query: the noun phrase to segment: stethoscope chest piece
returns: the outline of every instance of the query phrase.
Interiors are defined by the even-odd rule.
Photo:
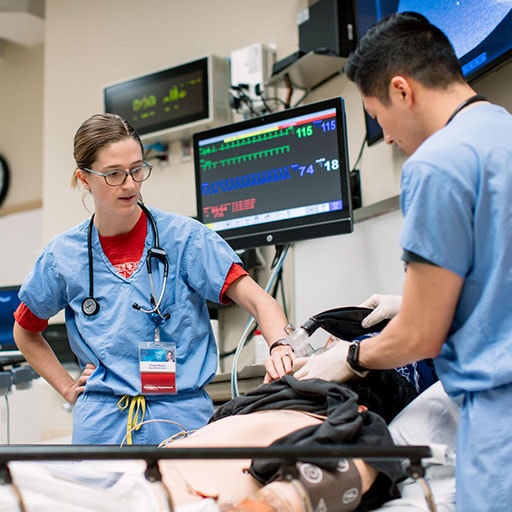
[[[100,308],[100,304],[99,303],[95,298],[91,297],[87,297],[83,300],[82,305],[82,311],[83,311],[85,315],[90,316],[97,314]]]

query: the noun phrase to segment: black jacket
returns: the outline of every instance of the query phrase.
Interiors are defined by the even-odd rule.
[[[304,428],[293,432],[275,441],[272,446],[287,445],[312,447],[330,445],[351,444],[382,447],[395,446],[386,424],[418,394],[413,386],[395,372],[391,371],[370,372],[367,378],[352,384],[341,384],[318,379],[298,380],[291,376],[286,376],[276,381],[261,386],[224,404],[215,411],[211,421],[235,414],[246,414],[257,411],[277,409],[289,409],[309,412],[327,416],[321,424]],[[369,464],[379,471],[379,476],[370,490],[365,494],[358,510],[362,511],[375,509],[388,500],[400,496],[396,484],[404,475],[401,463],[395,460],[377,461],[370,460]],[[252,462],[250,472],[261,484],[274,480],[281,470],[281,463],[274,460],[257,459]],[[336,461],[329,459],[322,461],[315,460],[315,464],[328,469],[334,469]],[[386,421],[374,409],[387,415]],[[364,405],[366,409],[361,411],[359,405]]]

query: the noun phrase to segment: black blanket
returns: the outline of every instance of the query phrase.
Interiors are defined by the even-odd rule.
[[[290,375],[268,384],[262,385],[255,389],[226,403],[215,411],[212,421],[234,414],[246,414],[262,410],[289,409],[303,411],[328,416],[321,424],[297,430],[275,441],[272,446],[286,445],[314,447],[318,446],[348,444],[384,447],[394,445],[385,420],[371,409],[376,409],[387,414],[387,422],[418,394],[410,384],[393,371],[370,372],[371,378],[351,385],[325,381],[320,379],[298,380]],[[372,461],[367,462],[379,471],[379,476],[370,490],[363,496],[363,500],[358,510],[362,511],[375,509],[388,500],[400,496],[396,484],[404,476],[402,467],[399,461]],[[281,469],[281,463],[271,460],[258,459],[252,462],[250,472],[260,483],[266,483],[277,477]],[[315,460],[316,464],[330,470],[335,469],[336,461],[331,459],[321,461]],[[361,411],[360,405],[366,406]]]

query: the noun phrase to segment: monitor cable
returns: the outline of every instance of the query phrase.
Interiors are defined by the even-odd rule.
[[[6,407],[6,444],[9,445],[11,444],[10,433],[10,409],[9,400],[7,394],[4,395]]]
[[[237,346],[234,356],[231,373],[231,395],[233,399],[239,396],[237,372],[239,358],[242,351],[245,346],[250,334],[254,329],[256,322],[253,316],[250,316]],[[289,244],[282,246],[276,246],[276,251],[280,252],[279,256],[274,269],[266,285],[265,290],[268,294],[273,287],[279,275],[287,255],[289,248]]]

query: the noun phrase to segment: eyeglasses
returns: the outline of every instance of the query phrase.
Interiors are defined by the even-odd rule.
[[[103,177],[107,185],[112,186],[120,186],[124,184],[129,175],[136,182],[142,182],[149,178],[152,170],[152,165],[144,161],[143,164],[129,171],[119,170],[115,170],[104,173],[98,172],[88,168],[81,168],[85,171]]]

